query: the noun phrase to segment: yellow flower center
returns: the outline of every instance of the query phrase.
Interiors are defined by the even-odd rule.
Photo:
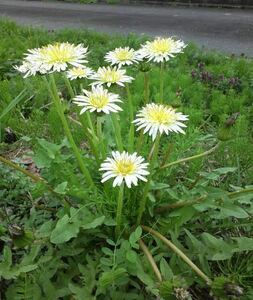
[[[107,70],[102,74],[101,78],[103,82],[108,82],[115,83],[119,81],[121,77],[119,73],[117,71],[113,70]]]
[[[119,175],[123,175],[124,176],[132,174],[135,171],[136,167],[134,163],[132,161],[123,159],[116,162],[116,171]]]
[[[107,95],[91,95],[89,101],[90,99],[90,104],[96,108],[101,109],[107,105],[109,101]]]
[[[71,69],[71,72],[73,76],[85,76],[86,74],[86,70],[82,68],[78,67]]]
[[[162,107],[157,107],[159,108],[151,108],[147,113],[147,117],[151,122],[155,123],[162,124],[166,125],[174,123],[174,122],[176,119],[176,117],[174,111],[169,111]]]
[[[71,45],[67,44],[61,45],[63,44],[54,44],[56,45],[51,45],[43,47],[41,50],[41,54],[46,57],[47,63],[53,64],[56,63],[64,63],[73,61],[75,58],[75,54]]]
[[[174,45],[174,41],[171,39],[157,39],[151,43],[151,49],[154,53],[159,54],[165,54],[169,52],[170,52]]]
[[[132,58],[132,53],[125,49],[120,49],[122,50],[118,50],[115,54],[116,58],[120,61],[124,61],[131,60]]]

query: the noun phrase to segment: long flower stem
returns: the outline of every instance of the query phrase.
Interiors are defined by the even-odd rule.
[[[148,156],[148,160],[150,160],[152,165],[152,168],[154,164],[158,154],[159,146],[161,137],[160,133],[156,138],[156,139],[152,147]]]
[[[233,198],[234,197],[235,197],[241,194],[248,193],[253,193],[253,188],[249,188],[247,189],[243,189],[241,190],[228,193],[228,196]]]
[[[87,168],[84,163],[81,153],[80,153],[78,148],[76,145],[73,137],[67,122],[58,94],[56,85],[53,74],[49,74],[51,83],[52,91],[51,95],[60,118],[64,129],[64,131],[67,137],[74,154],[78,162],[80,169],[84,176],[87,182],[91,187],[95,188],[95,185],[89,172]]]
[[[80,126],[81,125],[84,131],[86,137],[90,146],[92,152],[96,160],[97,164],[100,164],[100,162],[98,150],[97,144],[96,142],[97,138],[95,139],[92,134],[92,133],[89,132],[88,126],[86,122],[87,122],[87,120],[84,115],[80,115],[79,113]]]
[[[14,169],[22,173],[30,178],[35,182],[37,183],[40,182],[44,184],[47,187],[48,191],[57,196],[61,201],[64,200],[64,205],[68,204],[66,205],[72,206],[72,205],[67,199],[62,199],[62,195],[60,195],[42,178],[34,174],[23,168],[17,164],[1,156],[0,157],[0,162],[1,162],[13,169]]]
[[[149,73],[147,72],[142,73],[144,74],[144,104],[146,105],[149,101]]]
[[[98,117],[97,120],[97,135],[101,148],[101,153],[102,159],[105,159],[106,155],[106,150],[105,148],[103,135],[102,130],[102,121],[101,117]]]
[[[144,136],[144,129],[141,129],[140,134],[137,141],[137,147],[136,150],[137,148],[137,153],[139,153],[143,144]]]
[[[156,276],[159,282],[162,282],[162,277],[160,272],[152,255],[149,250],[141,238],[139,241],[139,243],[140,247],[143,251],[147,258]]]
[[[128,146],[128,151],[131,152],[133,151],[134,141],[134,124],[132,122],[134,118],[133,106],[132,97],[129,86],[130,85],[126,84],[126,88],[128,101],[129,115],[130,127],[129,131]]]
[[[143,213],[144,213],[146,205],[147,198],[151,182],[152,174],[151,172],[148,179],[148,181],[145,186],[142,198],[140,202],[137,218],[137,225],[139,225],[141,221]],[[154,164],[157,158],[159,147],[160,140],[161,136],[159,135],[158,135],[152,148],[151,149],[148,159],[150,160],[150,169],[152,172]]]
[[[148,232],[159,239],[166,245],[174,252],[186,263],[190,266],[191,269],[197,273],[199,277],[201,277],[209,286],[212,282],[211,279],[205,274],[188,258],[179,248],[166,238],[158,232],[147,226],[141,225],[143,226],[141,226],[144,231]]]
[[[98,140],[97,136],[96,135],[95,129],[92,121],[90,112],[85,112],[85,115],[87,119],[88,125],[94,138],[94,139]]]
[[[126,84],[126,89],[128,101],[129,114],[130,122],[134,121],[133,120],[134,115],[133,110],[132,96],[130,90],[129,86],[130,85]]]
[[[63,78],[66,86],[68,90],[69,94],[72,100],[75,96],[75,94],[73,89],[68,78],[67,77],[65,73],[63,73]]]
[[[164,205],[160,206],[154,211],[160,213],[165,211],[169,209],[174,209],[189,206],[203,202],[207,197],[207,195],[206,195],[204,196],[203,196],[193,200],[183,201],[179,201],[175,203]]]
[[[117,203],[116,221],[116,227],[115,232],[116,238],[119,237],[120,233],[120,229],[122,220],[122,212],[123,204],[124,188],[124,183],[122,183],[119,189],[119,191]]]
[[[111,117],[115,133],[116,141],[117,146],[120,152],[121,151],[122,153],[123,149],[123,144],[121,134],[121,130],[117,116],[115,113],[111,113]]]
[[[158,102],[163,103],[164,93],[164,63],[162,60],[160,67],[160,99],[159,99],[160,101]]]
[[[145,185],[143,193],[139,206],[138,214],[137,219],[137,223],[136,221],[137,226],[141,224],[140,223],[142,218],[142,216],[145,210],[147,198],[151,182],[151,179],[149,178],[147,183]]]
[[[169,209],[174,209],[188,206],[197,204],[202,202],[206,199],[208,195],[206,195],[199,197],[199,198],[187,201],[179,201],[175,203],[164,205],[161,206],[156,209],[155,212],[159,212],[157,213],[163,212]],[[239,196],[242,194],[253,193],[253,189],[252,188],[250,189],[245,189],[233,192],[227,193],[227,195],[229,198],[233,198]]]
[[[162,169],[170,167],[174,165],[189,161],[202,157],[206,156],[210,154],[216,150],[220,145],[222,143],[217,143],[215,146],[207,151],[204,152],[193,156],[181,159],[178,160],[164,165],[159,168]]]

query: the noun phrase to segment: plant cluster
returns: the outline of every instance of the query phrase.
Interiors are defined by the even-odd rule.
[[[212,73],[205,70],[205,64],[203,63],[199,63],[198,66],[197,70],[192,70],[191,73],[192,78],[200,81],[225,92],[230,89],[234,89],[238,91],[242,89],[240,78],[236,76],[234,77],[226,77],[222,74],[217,75]]]
[[[53,43],[27,51],[21,65],[14,67],[26,77],[25,81],[32,91],[34,86],[42,88],[41,92],[48,102],[42,104],[50,107],[47,116],[53,139],[49,141],[39,128],[32,147],[27,153],[36,167],[36,172],[27,168],[24,160],[14,161],[0,155],[2,177],[0,181],[2,190],[0,240],[0,285],[5,299],[162,299],[251,299],[252,295],[253,246],[252,231],[252,185],[241,184],[248,181],[247,172],[251,168],[239,162],[240,156],[236,150],[237,165],[227,166],[219,165],[215,160],[216,153],[230,158],[228,150],[231,146],[231,134],[245,132],[249,121],[240,116],[232,122],[227,119],[229,114],[238,112],[228,106],[228,114],[209,114],[213,118],[198,124],[197,109],[187,104],[192,100],[183,85],[177,85],[174,97],[169,98],[168,84],[175,84],[166,77],[175,71],[185,44],[172,38],[159,38],[144,43],[139,50],[125,45],[101,54],[110,65],[100,66],[88,65],[87,57],[94,55],[86,45],[63,42]],[[24,91],[6,106],[0,116],[4,121],[17,103],[24,101]],[[219,135],[208,121],[222,122]],[[203,103],[207,109],[214,111],[215,98],[210,104],[206,98]],[[209,134],[201,134],[199,126],[209,129]],[[133,86],[135,81],[142,90],[136,94]],[[17,171],[9,177],[5,166]],[[23,144],[31,146],[29,137],[23,137]],[[199,88],[199,82],[194,77],[191,86]],[[46,116],[38,113],[37,120]],[[237,181],[230,180],[233,175]],[[35,183],[28,181],[27,176]]]

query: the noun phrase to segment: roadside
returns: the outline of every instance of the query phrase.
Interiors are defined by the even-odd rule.
[[[213,0],[201,0],[203,1],[197,0],[179,0],[175,1],[159,0],[118,0],[118,4],[142,5],[157,6],[172,6],[193,7],[199,7],[220,8],[237,8],[246,9],[250,8],[253,9],[253,2],[249,0]],[[110,0],[98,0],[99,3],[103,3],[110,2]]]
[[[0,0],[0,16],[9,17],[21,24],[41,26],[51,29],[62,28],[69,28],[92,29],[101,32],[126,34],[130,33],[143,34],[147,34],[153,36],[161,35],[162,36],[174,35],[188,42],[192,41],[196,43],[201,47],[209,49],[216,49],[225,53],[239,55],[243,53],[253,58],[253,10],[229,9],[220,9],[172,7],[158,7],[115,5],[113,6],[100,4],[94,5],[87,5],[57,2],[25,1],[11,0],[13,1]]]
[[[193,0],[178,0],[174,1],[168,0],[57,0],[62,2],[77,3],[89,4],[90,3],[96,3],[122,5],[135,5],[137,6],[142,5],[155,6],[153,7],[160,6],[171,6],[194,7],[198,7],[221,8],[230,8],[253,9],[253,2],[250,0]],[[46,1],[48,0],[43,0]]]

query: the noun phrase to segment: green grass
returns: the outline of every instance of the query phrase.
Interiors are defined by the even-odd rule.
[[[138,228],[132,233],[139,200],[142,195],[143,183],[135,190],[134,194],[127,193],[124,205],[124,223],[127,230],[119,241],[111,241],[116,207],[115,194],[109,187],[110,197],[105,197],[101,188],[96,195],[91,193],[76,170],[77,164],[63,136],[62,127],[45,85],[40,76],[23,79],[12,66],[20,63],[27,49],[39,47],[48,43],[68,41],[89,46],[89,66],[95,69],[104,65],[104,56],[106,52],[120,46],[130,46],[136,49],[149,37],[109,35],[83,30],[71,30],[49,31],[19,26],[9,20],[0,20],[0,104],[1,128],[0,154],[22,163],[22,155],[33,155],[33,160],[40,168],[40,175],[77,206],[70,212],[67,206],[60,205],[55,195],[49,195],[42,184],[33,184],[22,175],[0,164],[0,221],[0,277],[0,286],[6,299],[85,299],[89,300],[146,299],[150,300],[157,299],[159,293],[166,296],[173,281],[173,288],[180,287],[189,288],[194,298],[200,300],[207,296],[207,290],[191,270],[174,255],[158,240],[149,239],[148,245],[166,281],[160,291],[144,256],[138,255]],[[167,153],[169,162],[203,152],[213,146],[218,137],[226,140],[212,155],[160,171],[151,185],[148,202],[148,211],[145,215],[145,224],[158,227],[210,277],[218,276],[217,285],[223,282],[223,276],[246,289],[241,299],[250,300],[253,292],[252,285],[252,230],[251,226],[253,210],[250,195],[244,194],[234,200],[226,193],[253,185],[253,156],[252,151],[253,129],[253,61],[244,57],[225,56],[216,52],[204,52],[191,43],[183,54],[168,62],[164,79],[164,98],[168,104],[189,115],[188,125],[185,136],[177,135],[162,137],[160,155]],[[51,232],[67,213],[96,223],[79,233],[77,237],[60,244],[52,242]],[[136,69],[128,69],[129,74],[136,78],[130,86],[135,110],[144,95],[143,74]],[[209,197],[206,202],[179,208],[158,217],[155,212],[157,206],[195,199],[207,193]],[[64,102],[66,115],[77,116],[61,76],[57,76],[57,84]],[[150,73],[150,100],[159,100],[159,68],[153,67]],[[71,128],[75,139],[82,150],[89,154],[84,133],[79,125],[73,122]],[[124,138],[129,129],[125,90],[114,89],[122,96],[124,112],[120,113],[121,124]],[[110,149],[115,149],[114,136],[109,118],[104,118],[105,137]],[[97,183],[100,179],[94,159],[90,159],[89,168]],[[17,142],[7,143],[6,128],[10,128],[17,135]],[[151,140],[145,139],[140,153],[147,158]],[[73,83],[75,91],[80,92],[80,83],[86,86],[86,82],[77,81]],[[98,228],[101,216],[107,216],[102,228]],[[228,119],[232,120],[237,115],[233,125],[228,126]],[[24,99],[16,97],[25,89]],[[66,235],[71,233],[71,228],[67,228]],[[14,229],[15,225],[20,226],[20,231]],[[9,248],[12,252],[13,262],[10,257]],[[75,226],[75,222],[69,222],[70,226]],[[69,185],[64,189],[66,181]]]

